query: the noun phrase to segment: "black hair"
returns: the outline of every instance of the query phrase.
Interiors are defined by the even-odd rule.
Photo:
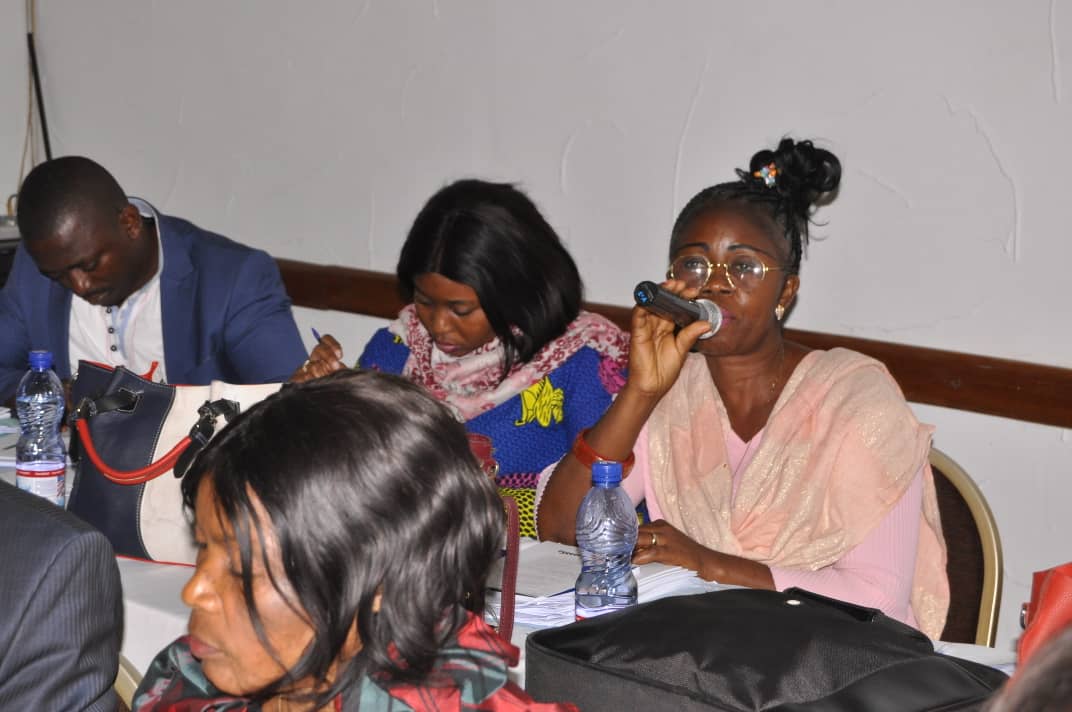
[[[36,166],[24,179],[17,198],[17,222],[21,236],[28,240],[42,239],[55,234],[60,223],[71,214],[115,217],[128,203],[124,192],[114,177],[100,165],[90,159],[79,156],[67,156],[50,160]]]
[[[264,551],[265,537],[255,513],[252,496],[260,501],[276,537],[291,597],[274,577],[274,588],[304,611],[316,635],[284,677],[253,695],[263,701],[306,676],[323,683],[333,663],[340,662],[334,682],[308,698],[319,708],[345,689],[356,690],[363,675],[379,675],[389,683],[418,679],[429,671],[438,651],[465,621],[465,610],[481,610],[486,573],[501,547],[504,520],[501,500],[471,453],[463,425],[421,388],[400,377],[369,371],[343,371],[324,378],[288,386],[237,417],[212,440],[191,467],[181,486],[186,507],[193,509],[200,483],[211,479],[219,518],[233,528],[240,555],[244,597],[255,629],[266,649],[275,656],[254,603],[251,570],[254,535]],[[358,655],[343,663],[340,658],[355,618],[362,647]],[[377,593],[382,595],[379,612],[372,611]]]
[[[577,266],[555,232],[530,199],[513,185],[467,178],[453,183],[436,192],[420,210],[402,247],[396,271],[401,295],[407,302],[413,301],[416,276],[433,272],[473,289],[494,333],[504,346],[503,379],[517,363],[526,363],[549,342],[562,334],[578,315],[583,298],[583,287]]]
[[[809,239],[809,224],[816,205],[833,198],[840,182],[841,166],[839,159],[831,152],[814,146],[810,140],[797,141],[784,137],[775,150],[762,150],[754,154],[747,170],[737,169],[738,180],[708,187],[696,194],[681,211],[673,227],[670,246],[672,255],[682,234],[699,216],[726,204],[748,205],[771,219],[782,232],[787,243],[789,258],[784,266],[788,274],[798,274],[802,256]],[[765,168],[769,171],[774,168],[773,185],[769,186],[762,172]]]

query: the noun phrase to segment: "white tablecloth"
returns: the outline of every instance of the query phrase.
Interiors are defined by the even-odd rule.
[[[157,653],[173,640],[185,633],[189,612],[181,600],[180,594],[192,571],[191,567],[158,563],[117,557],[123,588],[125,620],[122,654],[140,671],[144,671]],[[940,652],[979,662],[1010,672],[1015,661],[1014,650],[1005,651],[978,645],[936,642],[935,648]],[[523,651],[520,665],[511,671],[511,679],[524,686],[525,665],[524,654],[525,640],[533,628],[516,625],[511,641]],[[0,466],[0,478],[13,483],[15,478],[13,468]]]
[[[139,561],[119,557],[118,561],[123,583],[126,618],[123,653],[140,671],[144,671],[154,656],[170,642],[186,632],[188,610],[181,601],[180,592],[192,572],[190,567]],[[971,660],[995,667],[1011,674],[1015,660],[1015,652],[962,643],[948,643],[936,641],[935,648],[938,652]],[[511,679],[523,687],[525,679],[525,639],[536,629],[515,624],[512,641],[521,651],[521,658],[518,666],[510,671]]]
[[[190,578],[192,567],[157,563],[117,557],[123,589],[125,623],[122,653],[140,672],[144,671],[155,656],[172,641],[186,633],[189,610],[180,600],[181,589]]]

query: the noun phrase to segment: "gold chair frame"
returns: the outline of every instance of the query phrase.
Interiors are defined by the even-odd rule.
[[[1003,559],[1001,543],[995,518],[980,488],[962,467],[942,451],[932,447],[929,458],[932,468],[937,471],[934,476],[944,476],[957,491],[970,511],[978,531],[983,557],[983,579],[975,644],[993,647],[995,641],[1003,578]]]

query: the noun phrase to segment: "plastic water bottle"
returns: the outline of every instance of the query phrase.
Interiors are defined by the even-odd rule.
[[[16,481],[18,487],[43,497],[63,508],[65,502],[66,451],[59,432],[65,403],[64,389],[58,377],[52,369],[52,354],[48,351],[31,351],[29,355],[30,369],[21,379],[16,392],[16,409],[21,431],[16,447]]]
[[[628,495],[620,486],[622,475],[622,463],[596,461],[592,466],[592,487],[580,505],[576,521],[576,538],[582,559],[582,569],[575,586],[575,617],[579,620],[626,608],[637,604],[637,581],[632,571],[631,558],[638,534],[638,523],[635,510]]]

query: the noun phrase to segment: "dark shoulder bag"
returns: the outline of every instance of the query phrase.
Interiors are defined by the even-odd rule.
[[[526,641],[526,689],[538,700],[568,700],[586,712],[635,709],[794,712],[912,712],[930,710],[976,710],[1006,678],[1004,673],[980,664],[935,653],[931,641],[920,632],[873,609],[853,605],[794,588],[783,592],[749,589],[733,589],[705,594],[665,598],[621,612],[531,634]]]

